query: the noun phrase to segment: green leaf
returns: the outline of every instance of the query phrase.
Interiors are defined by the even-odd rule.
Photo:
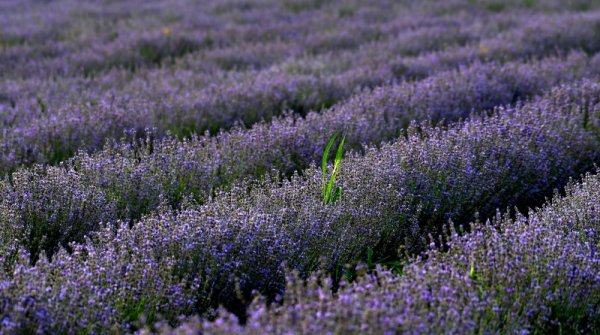
[[[322,193],[323,199],[325,204],[333,203],[341,196],[342,192],[342,188],[338,187],[334,189],[335,180],[339,172],[343,153],[343,149],[345,141],[345,136],[343,136],[339,145],[337,149],[335,159],[334,158],[333,170],[328,182],[326,182],[327,166],[327,159],[332,146],[336,139],[340,133],[340,130],[332,136],[327,145],[325,149],[323,154],[322,165]]]
[[[343,192],[342,187],[338,186],[335,191],[331,200],[332,203],[334,203],[341,197],[342,193]]]
[[[331,202],[331,197],[332,193],[333,185],[335,181],[335,174],[332,174],[327,185],[325,195],[325,203],[328,204]]]
[[[327,172],[327,162],[329,154],[329,152],[339,133],[339,131],[332,136],[327,144],[325,149],[323,153],[322,162],[322,181],[323,187],[322,192],[324,199],[326,196],[326,185],[325,180]]]
[[[338,168],[341,162],[343,152],[343,148],[345,143],[345,140],[346,136],[343,136],[339,145],[337,149],[336,155],[334,163],[334,171],[338,170]]]

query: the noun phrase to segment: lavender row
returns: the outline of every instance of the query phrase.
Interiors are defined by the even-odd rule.
[[[412,251],[421,250],[427,243],[427,233],[437,234],[449,218],[458,224],[467,223],[477,211],[483,217],[493,216],[497,208],[539,204],[558,187],[592,167],[600,157],[597,119],[600,84],[586,81],[580,84],[558,88],[543,98],[516,108],[498,110],[490,117],[477,117],[445,130],[426,126],[412,127],[408,139],[401,139],[380,149],[370,148],[364,156],[354,155],[345,158],[339,180],[345,192],[335,205],[325,205],[321,196],[321,174],[314,167],[288,181],[263,181],[250,185],[242,183],[203,206],[186,206],[177,214],[165,208],[129,228],[125,224],[116,229],[108,225],[84,244],[71,244],[72,253],[61,250],[49,261],[43,255],[35,266],[29,266],[29,255],[21,250],[14,255],[16,264],[2,273],[3,320],[10,329],[49,332],[94,332],[109,329],[131,330],[162,318],[176,323],[181,314],[199,313],[210,314],[210,307],[219,302],[229,307],[240,305],[239,296],[247,296],[254,290],[273,297],[284,289],[284,265],[305,275],[318,268],[333,271],[362,257],[369,246],[378,254],[395,253],[400,244]],[[11,255],[4,250],[4,262]]]
[[[214,55],[206,54],[159,69],[151,69],[139,72],[134,75],[115,70],[93,79],[63,77],[49,81],[32,78],[25,80],[5,80],[2,86],[4,105],[32,109],[31,113],[39,108],[36,97],[41,98],[50,111],[57,108],[67,100],[77,99],[78,104],[83,102],[81,96],[91,95],[90,89],[93,87],[95,96],[88,97],[98,99],[98,91],[104,92],[113,88],[125,95],[140,94],[149,98],[160,94],[160,90],[147,92],[149,87],[164,86],[161,90],[167,91],[176,91],[182,95],[190,95],[192,90],[188,87],[186,93],[184,85],[193,85],[195,90],[228,80],[232,83],[262,75],[268,75],[278,71],[293,74],[318,75],[328,75],[344,73],[359,65],[367,63],[380,64],[392,55],[397,57],[434,50],[438,47],[440,40],[444,40],[446,46],[477,38],[476,36],[496,33],[509,25],[515,25],[514,20],[493,24],[501,18],[486,18],[490,21],[483,28],[481,22],[467,24],[456,20],[439,19],[424,23],[422,27],[409,29],[398,34],[394,31],[396,27],[386,29],[381,39],[363,45],[359,52],[355,50],[338,53],[292,57],[271,69],[262,69],[264,73],[257,71],[203,71],[200,67],[210,63]],[[242,64],[246,62],[262,61],[274,52],[273,48],[292,48],[286,43],[278,42],[274,44],[260,45],[234,45],[229,48],[214,50],[223,54],[224,58],[214,61],[236,64]],[[257,53],[254,59],[244,59],[247,53]],[[376,54],[379,58],[376,62],[372,59]],[[32,101],[26,106],[22,104],[28,100]],[[401,20],[398,24],[408,24]],[[115,92],[107,92],[115,96]]]
[[[544,91],[561,82],[567,82],[599,72],[598,65],[583,54],[576,53],[566,58],[553,58],[537,62],[500,64],[478,64],[456,71],[444,72],[419,82],[398,84],[365,91],[324,113],[311,113],[304,119],[291,116],[260,124],[249,130],[239,129],[212,137],[199,137],[182,143],[175,139],[142,142],[137,145],[118,144],[92,155],[83,153],[61,167],[36,167],[17,171],[2,185],[3,195],[0,199],[0,207],[5,215],[0,216],[0,228],[6,239],[14,239],[35,256],[41,249],[52,255],[61,243],[64,247],[70,241],[82,241],[83,236],[97,229],[99,223],[120,220],[131,222],[165,204],[178,209],[183,200],[190,197],[197,202],[204,202],[217,190],[241,179],[256,178],[274,169],[286,176],[304,169],[321,156],[328,135],[340,129],[346,129],[349,148],[359,149],[365,144],[376,144],[393,139],[404,133],[411,121],[452,122],[468,116],[473,111],[480,113],[497,105],[511,104]]]
[[[88,75],[101,72],[112,67],[125,67],[135,70],[141,67],[161,65],[190,54],[246,43],[259,44],[280,41],[290,45],[288,52],[293,51],[319,53],[331,50],[353,48],[367,40],[376,39],[382,35],[381,29],[390,28],[389,20],[402,20],[396,31],[417,26],[419,20],[426,22],[435,17],[425,14],[417,16],[406,13],[400,5],[356,6],[350,15],[342,15],[338,13],[344,6],[338,2],[333,2],[325,9],[316,8],[307,10],[303,15],[291,13],[277,2],[251,10],[231,11],[244,6],[241,2],[228,9],[229,13],[212,7],[210,3],[195,3],[188,1],[178,1],[162,4],[158,3],[152,4],[130,2],[109,5],[60,1],[55,3],[30,5],[15,14],[14,8],[9,16],[0,16],[9,29],[0,40],[7,47],[2,54],[2,71],[10,76],[61,75],[73,75],[82,71]],[[29,26],[32,20],[37,21],[37,25]]]
[[[9,171],[22,163],[45,162],[56,163],[69,157],[81,147],[91,150],[99,149],[107,138],[122,136],[123,129],[136,129],[142,133],[146,128],[158,127],[161,135],[170,132],[180,136],[229,128],[237,121],[249,125],[261,119],[267,119],[289,108],[301,114],[326,107],[351,95],[359,86],[373,86],[402,77],[384,65],[390,56],[396,57],[404,49],[414,51],[420,48],[430,49],[436,45],[428,42],[406,47],[398,47],[414,39],[429,41],[434,36],[445,39],[447,43],[460,42],[464,35],[462,29],[452,29],[452,22],[450,27],[436,26],[410,32],[385,43],[377,43],[370,45],[359,53],[347,53],[345,62],[332,55],[326,57],[324,71],[315,72],[312,68],[322,60],[303,57],[300,63],[291,61],[268,70],[230,75],[218,74],[193,74],[188,71],[165,74],[166,70],[129,78],[117,71],[95,81],[76,79],[72,84],[52,81],[41,85],[38,80],[5,83],[3,123],[7,126],[1,142],[3,171]],[[307,67],[311,70],[307,73],[297,73]],[[40,94],[40,86],[49,93]],[[105,90],[98,90],[98,85],[105,86]],[[344,64],[341,71],[335,70]],[[372,54],[378,54],[376,61]]]
[[[391,64],[406,75],[425,75],[433,71],[427,66],[433,62],[441,66],[453,66],[477,59],[484,60],[499,60],[531,58],[538,58],[552,52],[559,52],[572,49],[582,50],[592,54],[600,49],[600,41],[596,32],[596,27],[600,17],[598,11],[582,14],[570,14],[533,16],[528,24],[502,33],[497,37],[480,41],[476,46],[471,45],[453,48],[437,53],[422,55],[413,60],[401,60]],[[423,64],[416,73],[412,73],[413,62]]]
[[[161,45],[159,32],[190,43],[191,48],[206,42],[203,38],[195,38],[195,32],[200,31],[211,40],[209,48],[237,44],[241,42],[294,41],[310,52],[320,52],[331,49],[328,43],[332,43],[333,48],[352,46],[361,37],[377,38],[381,34],[377,30],[379,25],[383,29],[390,28],[389,21],[403,21],[396,31],[425,24],[431,19],[447,16],[453,10],[432,11],[431,4],[403,4],[380,1],[367,5],[356,2],[341,3],[337,2],[320,3],[317,7],[304,4],[300,13],[279,2],[268,1],[259,3],[235,2],[225,6],[222,2],[204,2],[200,4],[189,1],[174,1],[167,3],[149,3],[134,1],[123,3],[85,3],[66,1],[57,1],[50,3],[29,2],[5,8],[0,16],[5,27],[2,32],[1,45],[9,51],[18,51],[27,58],[66,58],[71,62],[62,62],[65,68],[81,65],[78,59],[85,60],[84,55],[72,55],[86,51],[90,61],[100,58],[97,54],[102,54],[108,60],[121,54],[138,50],[145,43]],[[490,10],[465,7],[463,2],[462,7],[454,10],[453,16],[462,18],[479,16],[490,15]],[[40,72],[48,74],[53,67],[51,62],[42,67]],[[12,61],[6,70],[22,73]],[[502,16],[518,15],[519,11],[510,11]],[[122,58],[136,58],[134,54]],[[148,35],[148,31],[158,33]]]
[[[365,45],[357,51],[345,52],[339,55],[331,56],[325,55],[324,64],[317,64],[324,61],[317,57],[313,59],[309,58],[292,59],[291,64],[298,60],[300,64],[290,66],[300,67],[308,61],[318,63],[310,67],[323,67],[329,73],[333,69],[343,66],[346,70],[368,62],[371,57],[379,60],[374,65],[386,63],[393,56],[404,55],[408,52],[417,54],[423,51],[439,48],[442,40],[444,45],[452,44],[447,39],[458,42],[471,39],[477,36],[486,37],[486,41],[497,46],[489,50],[489,57],[507,57],[506,50],[500,52],[499,46],[503,44],[514,52],[521,50],[522,56],[531,56],[532,50],[524,51],[525,47],[530,48],[532,32],[536,37],[539,43],[545,43],[550,46],[544,50],[537,50],[540,56],[551,51],[579,48],[593,42],[593,31],[589,26],[594,22],[596,15],[592,13],[585,16],[571,14],[552,17],[539,15],[527,18],[531,21],[524,32],[519,32],[522,18],[484,17],[485,23],[478,21],[468,24],[456,20],[442,19],[437,19],[427,23],[422,23],[424,27],[414,28],[403,32],[390,40],[383,40]],[[17,89],[9,86],[3,89],[9,92],[7,99],[17,104],[21,88]],[[178,79],[169,71],[186,70],[186,65],[183,69],[168,67],[163,71],[158,71],[161,76],[167,76],[169,81]],[[570,40],[572,44],[562,47],[552,45],[552,39]],[[509,27],[513,28],[502,36],[491,39],[489,38]],[[126,76],[119,78],[107,78],[116,85],[121,81],[127,81]],[[244,51],[232,46],[231,53],[238,55]],[[406,23],[400,20],[402,26],[398,27],[388,28],[393,30],[402,29]],[[515,39],[513,35],[521,35],[517,44],[510,41]],[[436,66],[430,62],[421,64],[422,67]],[[548,24],[549,18],[560,23]],[[31,82],[31,86],[42,86],[37,82]],[[33,87],[24,86],[24,90],[31,91]],[[199,61],[206,63],[205,57],[199,57]],[[567,26],[574,28],[569,31],[562,29]],[[464,59],[458,63],[467,63],[469,59]],[[160,76],[154,76],[151,80],[159,80]],[[478,45],[475,45],[474,52],[478,53]],[[470,55],[470,59],[477,59],[476,55]],[[200,70],[195,66],[191,66],[194,71]],[[52,101],[45,102],[52,106]],[[42,96],[46,101],[51,99]],[[473,49],[473,45],[466,48]],[[474,36],[469,38],[469,33]],[[323,70],[317,73],[323,74]]]
[[[359,61],[346,62],[334,57],[330,58],[329,67],[335,58],[338,63],[347,63],[346,70],[334,75],[325,75],[314,69],[315,62],[308,64],[310,73],[287,73],[297,71],[295,62],[288,63],[284,68],[258,72],[249,76],[234,76],[217,85],[195,90],[186,85],[149,85],[140,81],[124,96],[116,86],[105,94],[89,93],[91,100],[82,102],[80,97],[75,98],[73,103],[64,102],[62,91],[54,100],[61,101],[55,109],[37,96],[31,96],[23,111],[7,108],[5,123],[15,125],[6,129],[0,145],[2,171],[10,171],[20,164],[38,162],[56,163],[69,157],[80,148],[96,150],[109,138],[120,137],[124,129],[136,129],[143,132],[145,128],[159,127],[159,137],[170,131],[181,136],[227,128],[240,121],[247,125],[281,114],[283,110],[290,108],[301,114],[330,105],[353,94],[358,86],[372,87],[399,78],[426,76],[441,69],[453,68],[480,58],[486,60],[498,59],[502,61],[542,55],[572,48],[583,48],[590,52],[598,48],[593,23],[598,21],[598,12],[584,15],[566,15],[554,17],[539,17],[522,30],[517,29],[483,44],[434,53],[427,56],[412,58],[393,58],[396,48],[380,48],[378,43],[355,53],[346,53]],[[373,50],[379,50],[381,55],[373,57]],[[202,82],[211,81],[207,76]],[[79,91],[77,84],[73,89]],[[425,43],[423,47],[432,47]]]
[[[361,277],[356,283],[341,283],[341,289],[334,294],[331,278],[314,276],[305,281],[296,275],[288,276],[283,303],[267,306],[264,299],[257,299],[249,309],[245,325],[241,327],[236,316],[221,310],[218,320],[207,322],[196,319],[177,328],[162,327],[159,332],[165,334],[280,334],[284,333],[303,334],[341,333],[345,334],[386,333],[420,334],[533,333],[594,333],[600,325],[600,258],[597,251],[600,241],[600,212],[597,205],[600,201],[600,175],[587,175],[580,184],[569,187],[566,196],[556,198],[542,209],[514,219],[499,216],[490,222],[472,225],[472,232],[462,237],[452,233],[449,252],[430,251],[425,261],[418,260],[404,268],[401,276],[379,269],[375,273]]]

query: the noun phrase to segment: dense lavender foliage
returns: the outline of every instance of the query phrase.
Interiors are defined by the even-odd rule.
[[[360,258],[368,246],[378,255],[385,255],[401,246],[413,254],[424,249],[428,233],[439,233],[444,222],[467,223],[477,210],[484,218],[493,215],[496,208],[538,203],[573,176],[591,168],[600,156],[597,128],[583,121],[596,116],[600,85],[591,81],[576,85],[561,87],[529,104],[509,109],[497,109],[492,116],[477,117],[444,130],[423,125],[409,129],[410,136],[377,149],[368,149],[366,154],[347,157],[339,179],[344,188],[344,196],[334,206],[324,205],[320,195],[320,171],[312,168],[305,171],[304,176],[281,182],[266,179],[252,185],[241,184],[201,206],[189,205],[176,214],[165,208],[129,228],[125,224],[116,229],[106,227],[83,245],[71,245],[72,253],[61,250],[49,262],[44,256],[31,268],[28,254],[20,251],[1,284],[6,298],[5,320],[18,329],[32,327],[54,332],[85,329],[98,331],[113,324],[128,329],[140,315],[153,322],[158,314],[172,321],[182,312],[207,313],[216,302],[234,307],[253,290],[272,295],[282,291],[284,265],[306,275],[317,269],[336,272],[345,264]]]
[[[597,251],[600,241],[599,219],[600,175],[587,175],[581,184],[569,186],[566,197],[557,197],[550,203],[527,217],[519,215],[514,219],[498,215],[491,222],[473,224],[471,233],[461,236],[452,231],[449,252],[441,252],[435,249],[428,252],[426,260],[417,260],[404,268],[402,277],[382,269],[361,277],[355,283],[343,283],[339,290],[333,295],[331,278],[316,275],[304,282],[296,273],[289,276],[282,305],[265,306],[264,300],[258,298],[252,305],[245,328],[239,325],[236,317],[223,311],[215,322],[208,323],[195,320],[175,329],[162,328],[165,334],[194,334],[200,330],[206,334],[247,334],[386,333],[391,329],[410,334],[458,333],[463,334],[489,333],[595,333],[600,327],[600,259]]]
[[[390,15],[401,10],[400,6],[385,6],[372,13],[365,7],[366,13],[359,12],[336,20],[337,10],[317,10],[295,17],[296,23],[288,22],[289,15],[274,15],[271,22],[262,20],[260,27],[255,24],[254,12],[247,13],[253,21],[238,23],[239,18],[226,18],[233,26],[227,29],[214,26],[216,18],[209,17],[203,25],[201,17],[175,26],[155,27],[156,36],[144,36],[138,32],[131,32],[132,41],[122,41],[109,47],[108,55],[102,56],[92,44],[83,50],[108,63],[102,67],[117,68],[90,78],[72,75],[58,82],[65,88],[56,90],[54,82],[29,74],[24,81],[18,77],[5,82],[5,103],[11,110],[4,121],[11,130],[3,144],[6,169],[16,162],[56,161],[68,156],[84,142],[89,149],[98,148],[108,136],[120,136],[123,128],[159,127],[163,132],[169,130],[183,136],[192,131],[217,130],[221,127],[230,127],[236,120],[249,124],[289,109],[302,113],[328,106],[353,92],[357,86],[369,86],[393,79],[393,74],[370,74],[374,67],[383,66],[389,57],[409,56],[455,44],[464,44],[498,32],[519,20],[498,18],[499,23],[482,26],[481,22],[469,24],[467,20],[438,18],[427,15],[404,19]],[[178,62],[136,71],[135,77],[119,69],[118,63],[144,63],[143,59],[136,62],[137,53],[150,48],[158,53],[170,52],[169,45],[185,37],[187,30],[197,31],[201,26],[208,26],[212,46],[206,51],[198,51],[199,66],[209,69],[199,69],[190,55]],[[236,67],[246,62],[245,57],[254,57],[267,64],[242,70]],[[268,62],[273,53],[273,48],[285,50],[278,63]],[[73,51],[60,55],[61,62],[70,67],[78,62],[65,60]],[[9,58],[4,64],[11,69],[18,68]],[[50,70],[47,64],[39,71],[47,75]],[[207,37],[187,37],[200,43]],[[327,69],[327,78],[320,73],[321,66]],[[233,67],[220,63],[234,63],[235,72],[227,71]],[[102,127],[98,127],[97,119],[106,119]],[[332,24],[336,24],[336,32],[329,33]],[[210,59],[215,59],[216,65],[209,67]],[[128,56],[111,56],[124,53],[134,53]],[[86,44],[79,41],[77,48],[83,48]],[[350,52],[360,46],[361,52]],[[101,9],[87,8],[92,13]],[[242,37],[245,43],[233,40]],[[82,101],[81,92],[88,98]],[[346,62],[337,62],[341,56]],[[101,39],[92,42],[103,44]],[[377,53],[378,61],[372,58]],[[76,30],[76,36],[83,33]]]
[[[2,236],[20,226],[18,233],[4,239],[17,237],[35,257],[41,248],[51,255],[61,242],[65,247],[69,241],[81,241],[83,236],[94,230],[99,222],[136,219],[165,203],[177,208],[184,197],[192,196],[201,201],[217,188],[242,178],[256,177],[273,169],[286,173],[305,168],[321,154],[325,143],[325,136],[339,129],[346,129],[349,147],[378,143],[392,139],[403,133],[411,120],[437,122],[443,119],[447,122],[466,117],[473,111],[480,113],[495,106],[515,103],[519,99],[543,92],[558,83],[594,74],[600,70],[599,65],[579,53],[566,58],[554,58],[532,63],[484,64],[477,64],[455,71],[443,72],[419,82],[385,86],[357,94],[348,101],[322,113],[311,113],[304,119],[290,116],[246,130],[240,129],[210,137],[195,138],[182,144],[173,138],[152,143],[152,151],[148,151],[150,142],[134,146],[122,145],[110,147],[93,155],[81,154],[65,166],[21,170],[14,173],[11,182],[5,183],[0,201]]]
[[[450,0],[446,1],[272,0],[76,1],[0,0],[0,191],[0,334],[59,333],[309,333],[593,333],[600,329],[600,269],[598,229],[599,177],[596,173],[600,158],[600,2],[583,0]],[[323,154],[340,146],[334,165],[316,166]],[[334,200],[323,195],[327,179],[338,192]],[[327,142],[335,132],[339,141]]]
[[[390,81],[423,77],[437,70],[452,68],[478,60],[482,61],[520,59],[564,52],[576,48],[591,54],[600,50],[600,40],[596,30],[599,13],[526,16],[514,14],[514,18],[489,14],[475,22],[459,16],[451,20],[445,17],[402,20],[403,16],[389,19],[390,13],[376,15],[382,22],[378,25],[372,22],[371,11],[364,25],[375,32],[368,34],[351,34],[351,39],[358,39],[350,50],[332,45],[333,51],[309,52],[303,51],[288,56],[278,63],[256,69],[223,72],[227,69],[199,71],[193,66],[177,62],[135,72],[119,70],[119,66],[93,78],[71,75],[64,80],[43,78],[30,74],[25,79],[8,77],[1,85],[0,106],[6,115],[1,121],[6,126],[0,145],[0,171],[12,171],[18,164],[38,162],[56,163],[73,155],[78,149],[97,150],[111,137],[120,137],[126,128],[143,132],[147,128],[157,128],[156,135],[174,134],[180,137],[209,130],[213,133],[241,122],[248,126],[263,119],[268,120],[288,110],[301,114],[327,107],[349,96],[360,87],[372,87]],[[253,51],[236,42],[236,56]],[[172,35],[162,36],[159,31],[157,39],[174,39]],[[353,27],[362,23],[352,16]],[[311,19],[305,24],[317,30]],[[203,60],[207,57],[201,52],[196,56]],[[159,43],[155,49],[169,48]],[[137,48],[124,47],[129,53]],[[315,32],[313,38],[324,38]],[[340,42],[336,36],[330,43]],[[110,62],[110,57],[104,56],[104,60]],[[290,43],[298,44],[294,38]]]

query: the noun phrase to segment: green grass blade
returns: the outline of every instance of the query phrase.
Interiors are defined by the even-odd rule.
[[[341,141],[337,149],[336,155],[334,163],[333,171],[326,189],[324,196],[325,203],[330,203],[334,202],[341,193],[341,187],[338,191],[337,188],[335,192],[336,193],[332,194],[335,181],[340,168],[343,151],[343,147],[345,142],[345,135]]]
[[[323,187],[322,191],[324,199],[326,196],[326,182],[325,182],[327,171],[327,162],[330,150],[334,143],[339,133],[339,131],[332,136],[327,144],[325,149],[323,153],[322,162],[322,181]]]
[[[343,192],[342,187],[338,186],[335,191],[331,200],[332,203],[334,203],[341,197],[342,193]]]
[[[334,181],[335,183],[335,174],[332,174],[330,178],[326,188],[325,195],[324,199],[326,204],[332,203],[331,202],[331,197]]]
[[[339,172],[343,153],[343,149],[345,142],[345,134],[342,138],[336,151],[336,155],[334,159],[333,170],[328,182],[326,182],[327,168],[327,163],[330,151],[337,138],[341,133],[341,131],[337,131],[329,140],[323,153],[321,169],[322,169],[322,194],[325,205],[336,201],[342,195],[342,187],[337,187],[334,192],[334,186],[336,177]]]
[[[343,152],[343,148],[345,143],[345,140],[346,136],[343,136],[339,145],[337,149],[336,155],[334,163],[334,169],[338,168],[341,162]]]

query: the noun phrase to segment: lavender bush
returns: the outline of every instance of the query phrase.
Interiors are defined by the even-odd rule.
[[[256,299],[248,312],[248,319],[244,326],[239,325],[237,317],[221,310],[219,318],[212,323],[196,319],[175,329],[159,328],[163,334],[194,334],[200,331],[204,334],[250,334],[379,333],[398,332],[411,334],[432,333],[595,333],[600,325],[599,305],[600,265],[598,253],[598,202],[600,198],[600,177],[596,174],[586,176],[580,184],[569,186],[565,197],[558,196],[542,208],[525,216],[519,214],[515,219],[500,214],[490,221],[471,225],[471,233],[461,236],[452,230],[447,253],[434,249],[428,252],[425,259],[418,259],[404,268],[401,276],[380,268],[352,283],[342,283],[340,289],[333,294],[331,277],[312,275],[306,282],[295,273],[288,276],[283,303],[266,306],[264,299]]]

